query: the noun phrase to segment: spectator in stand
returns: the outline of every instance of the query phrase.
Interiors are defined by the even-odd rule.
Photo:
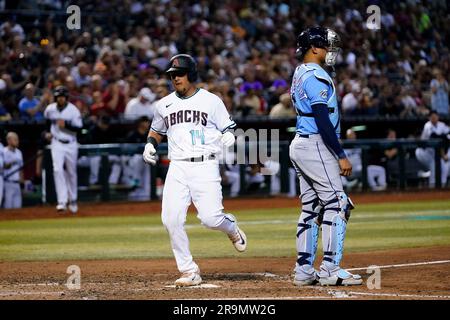
[[[145,87],[140,90],[139,95],[135,98],[131,99],[126,106],[124,114],[124,118],[130,120],[135,120],[143,116],[147,117],[149,119],[153,119],[154,107],[154,103],[156,96],[149,88]]]
[[[272,107],[277,104],[280,100],[280,96],[288,91],[288,86],[287,82],[283,79],[276,79],[272,84],[268,91],[269,91],[268,106]]]
[[[360,84],[358,83],[352,83],[354,84],[349,84],[351,91],[349,92],[343,97],[342,102],[342,109],[344,114],[351,114],[356,113],[359,106]]]
[[[291,99],[291,97],[289,93],[285,93],[280,96],[280,102],[274,106],[271,110],[269,114],[269,118],[291,118],[296,116],[296,112],[292,106]]]
[[[6,94],[7,88],[6,82],[2,79],[0,79],[0,122],[4,121],[8,121],[12,119],[11,115],[7,109],[3,102],[4,95]]]
[[[253,115],[259,115],[263,114],[262,104],[260,98],[257,94],[257,90],[263,85],[258,82],[254,83],[243,83],[240,89],[242,95],[240,101],[240,106],[237,108],[242,112],[242,116]]]
[[[120,80],[110,84],[110,85],[103,95],[103,111],[108,115],[113,118],[118,118],[123,115],[126,105],[128,98],[128,87],[124,80]]]
[[[35,86],[29,82],[25,87],[24,92],[24,97],[20,100],[19,105],[19,109],[21,113],[21,118],[25,120],[29,120],[31,119],[39,121],[44,119],[43,112],[47,105],[42,101],[41,101],[34,96],[35,92]]]
[[[430,86],[432,94],[431,97],[431,108],[439,114],[442,115],[449,115],[449,85],[442,73],[439,69],[434,69],[433,73],[434,77],[431,81]]]
[[[361,92],[359,109],[358,112],[359,114],[368,115],[373,116],[371,115],[376,115],[379,113],[378,108],[379,107],[375,105],[373,101],[373,94],[371,90],[367,87],[365,87]]]
[[[71,75],[73,78],[77,87],[81,87],[83,85],[90,85],[92,80],[90,74],[89,69],[89,65],[85,62],[79,62],[77,66],[78,67],[74,67],[71,73]]]

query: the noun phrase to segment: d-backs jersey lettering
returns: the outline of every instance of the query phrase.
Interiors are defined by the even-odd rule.
[[[158,101],[151,127],[152,130],[162,135],[167,135],[169,150],[169,159],[174,160],[178,160],[205,155],[215,154],[220,152],[222,148],[220,139],[223,132],[236,126],[221,99],[214,94],[199,88],[191,97],[181,98],[174,92]]]

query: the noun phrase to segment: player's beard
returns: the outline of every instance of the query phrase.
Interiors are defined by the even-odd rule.
[[[188,88],[184,87],[177,91],[177,93],[181,96],[185,96],[185,95],[188,90]]]

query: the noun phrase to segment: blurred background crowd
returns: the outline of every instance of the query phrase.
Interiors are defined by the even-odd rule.
[[[449,8],[446,0],[426,2],[426,7],[419,1],[258,1],[245,0],[205,1],[158,0],[152,1],[119,0],[75,1],[81,10],[81,30],[68,30],[66,26],[67,15],[64,9],[72,2],[59,0],[42,0],[38,1],[0,1],[3,12],[0,22],[0,121],[15,120],[41,120],[43,108],[52,100],[51,89],[62,83],[69,88],[71,101],[80,109],[86,120],[105,115],[114,118],[136,118],[144,114],[137,111],[141,105],[126,111],[128,104],[151,104],[171,91],[170,84],[164,76],[164,71],[171,56],[177,53],[186,52],[194,56],[198,64],[200,85],[221,96],[230,112],[235,116],[266,115],[273,117],[291,117],[295,115],[288,97],[291,75],[298,62],[294,56],[298,32],[307,26],[319,24],[334,28],[342,36],[342,49],[336,69],[336,81],[339,101],[344,114],[409,118],[428,115],[431,109],[448,116],[449,76],[450,72],[449,39]],[[371,3],[381,7],[381,30],[368,30],[366,9]]]

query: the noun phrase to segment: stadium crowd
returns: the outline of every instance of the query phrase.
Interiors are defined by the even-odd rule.
[[[158,0],[148,2],[135,0],[123,1],[76,1],[81,10],[81,30],[68,30],[66,25],[68,1],[43,0],[39,1],[24,1],[10,12],[29,9],[36,15],[5,14],[0,21],[0,121],[23,119],[41,120],[44,108],[52,99],[51,90],[62,83],[70,90],[70,99],[80,110],[86,120],[104,115],[114,118],[137,118],[158,99],[170,92],[170,83],[163,73],[171,56],[184,51],[194,56],[198,64],[200,85],[221,96],[233,116],[266,115],[279,118],[295,115],[285,95],[289,90],[291,76],[298,61],[295,57],[296,37],[305,26],[320,24],[332,27],[342,36],[342,49],[336,69],[336,81],[339,99],[344,114],[405,117],[426,116],[433,109],[444,115],[450,114],[448,101],[450,65],[449,46],[449,15],[446,1],[425,2],[417,1],[318,1],[284,1],[280,0],[266,1],[205,1]],[[368,30],[366,9],[372,3],[381,7],[381,25],[379,30]]]

